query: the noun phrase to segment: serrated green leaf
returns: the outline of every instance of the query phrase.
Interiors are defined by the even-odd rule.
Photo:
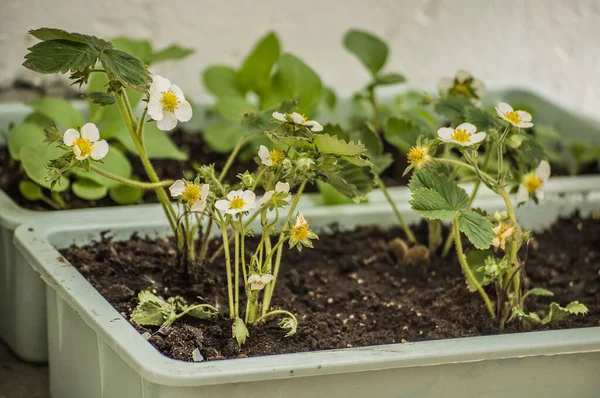
[[[384,153],[380,155],[370,156],[369,157],[373,165],[372,167],[373,171],[376,175],[380,175],[389,167],[390,167],[394,160],[392,155],[388,153]]]
[[[115,147],[111,146],[107,154],[103,159],[103,162],[95,162],[95,166],[103,170],[116,175],[127,178],[131,177],[132,167],[126,156],[119,150]],[[106,188],[118,186],[120,183],[100,175],[92,171],[87,171],[83,168],[74,168],[72,171],[75,175],[83,179],[91,180],[98,184],[106,187]]]
[[[110,94],[106,92],[99,91],[89,92],[88,96],[92,102],[93,103],[102,106],[106,106],[114,104],[116,101],[114,94]]]
[[[69,32],[60,29],[52,28],[38,28],[40,29],[30,30],[28,33],[39,39],[44,41],[55,40],[65,40],[88,44],[94,47],[99,52],[114,46],[111,43],[97,37],[93,36]]]
[[[373,177],[368,168],[364,167],[356,166],[344,159],[338,159],[334,162],[324,167],[323,171],[329,184],[339,192],[356,202],[365,201],[368,194],[372,189],[373,183]]]
[[[332,154],[342,156],[357,156],[366,152],[366,148],[361,144],[356,144],[352,142],[346,142],[345,140],[326,134],[317,134],[312,138],[315,144],[320,153],[325,154]]]
[[[341,193],[329,184],[322,181],[317,181],[317,185],[324,205],[328,206],[337,205],[347,204],[354,203],[347,196]]]
[[[451,204],[435,190],[427,188],[423,188],[412,193],[412,198],[409,202],[413,210],[418,214],[429,219],[454,220],[458,215],[458,210],[453,208]]]
[[[42,127],[32,123],[25,123],[16,126],[11,129],[8,136],[7,143],[8,148],[11,158],[16,160],[20,160],[20,152],[23,147],[44,143],[45,135]]]
[[[316,132],[313,134],[328,134],[328,135],[337,137],[338,139],[342,139],[347,141],[351,141],[350,134],[346,131],[338,124],[325,124],[327,125],[323,125],[323,130],[320,132]]]
[[[111,40],[116,50],[119,50],[129,54],[146,64],[149,64],[153,53],[152,44],[148,40],[128,38],[129,37],[118,37]]]
[[[249,337],[249,333],[247,328],[244,322],[240,317],[236,317],[232,326],[232,335],[236,340],[239,346],[243,345],[248,337]]]
[[[22,196],[26,199],[30,201],[35,201],[40,200],[43,196],[42,188],[37,184],[31,181],[19,181],[19,190]]]
[[[237,84],[237,72],[232,67],[219,65],[206,68],[202,76],[204,85],[208,92],[217,97],[244,97],[243,89]]]
[[[527,295],[539,296],[543,296],[547,297],[554,296],[554,293],[546,289],[540,288],[532,288],[534,289],[530,289],[526,294]]]
[[[499,126],[497,119],[487,112],[474,106],[470,106],[465,109],[464,113],[465,119],[464,121],[472,124],[476,126],[479,131],[486,131],[490,129],[495,128]]]
[[[199,306],[193,306],[186,308],[186,314],[196,318],[206,320],[210,320],[215,319],[215,318],[217,314],[213,311],[205,307]]]
[[[64,155],[65,151],[54,145],[48,145],[47,143],[39,142],[41,143],[23,147],[20,152],[20,156],[23,168],[29,178],[39,185],[48,189],[52,189],[51,183],[45,179],[48,171],[46,167],[49,161],[56,159]],[[54,191],[59,192],[63,192],[69,188],[69,180],[63,175],[54,186]]]
[[[237,82],[244,92],[250,90],[255,92],[262,96],[269,90],[269,81],[272,69],[275,63],[278,59],[281,51],[278,37],[274,32],[270,32],[266,36],[262,38],[247,56],[237,74]]]
[[[72,184],[71,188],[74,194],[78,197],[85,200],[96,200],[104,198],[107,194],[108,190],[107,186],[99,184],[92,180],[88,179],[81,179],[76,181]]]
[[[179,60],[184,58],[194,53],[194,49],[185,48],[175,44],[167,47],[159,51],[152,54],[146,62],[146,63],[151,64],[167,61]]]
[[[148,325],[161,326],[172,311],[172,305],[168,303],[160,297],[148,291],[141,291],[138,296],[139,303],[131,314],[131,320],[140,325]]]
[[[460,231],[464,233],[472,244],[479,249],[485,249],[489,248],[495,235],[492,230],[493,226],[489,219],[476,212],[469,210],[460,210],[457,221]]]
[[[413,198],[415,193],[422,189],[429,189],[438,192],[447,204],[448,202],[448,207],[441,208],[444,210],[459,210],[466,209],[469,204],[469,197],[466,191],[457,185],[454,181],[450,180],[444,175],[428,170],[421,170],[415,173],[414,172],[409,185]]]
[[[411,147],[416,143],[419,136],[423,135],[427,135],[420,126],[408,120],[395,117],[392,117],[388,119],[384,133],[385,140],[397,148],[403,153],[408,153]]]
[[[93,47],[87,44],[66,40],[50,40],[38,43],[27,50],[31,51],[25,56],[26,61],[22,64],[27,68],[43,74],[60,73],[66,73],[70,71],[82,71],[89,67],[93,67],[98,56],[97,50]]]
[[[309,114],[320,103],[323,92],[323,86],[320,77],[311,68],[298,58],[291,54],[287,53],[280,56],[274,73],[271,80],[271,84],[272,92],[278,102],[291,99],[298,99],[298,112]]]
[[[558,303],[554,302],[550,304],[548,312],[541,322],[544,324],[548,324],[554,322],[560,321],[569,315],[584,315],[588,313],[588,308],[583,304],[575,301],[570,303],[565,307],[561,307]]]
[[[243,131],[237,123],[225,120],[216,120],[208,123],[203,130],[204,139],[211,149],[218,153],[227,154],[231,152],[243,135]]]
[[[468,98],[462,97],[450,96],[452,97],[446,97],[439,99],[434,108],[437,113],[447,118],[454,124],[459,124],[464,122],[466,108],[469,108],[473,106],[471,102]]]
[[[402,75],[398,73],[389,73],[385,74],[376,76],[370,86],[373,87],[398,84],[406,82],[406,78]]]
[[[346,49],[357,57],[370,72],[374,77],[385,64],[388,56],[388,46],[384,41],[370,33],[361,30],[353,29],[346,33],[343,40],[343,44]]]
[[[253,112],[257,111],[256,106],[248,102],[245,98],[241,97],[220,97],[217,103],[216,108],[220,115],[226,119],[233,122],[238,122],[242,118],[244,114]]]
[[[142,189],[133,187],[126,185],[121,184],[110,188],[108,192],[111,199],[116,203],[120,205],[129,205],[137,203],[143,196],[144,193]]]
[[[53,120],[62,127],[63,130],[74,128],[76,129],[82,126],[84,122],[82,115],[70,102],[59,98],[41,98],[28,102],[27,105],[34,109],[34,111],[47,117]]]
[[[122,84],[135,90],[144,93],[147,89],[151,80],[149,73],[144,64],[138,59],[122,51],[113,49],[108,49],[99,54],[99,59],[107,72]]]

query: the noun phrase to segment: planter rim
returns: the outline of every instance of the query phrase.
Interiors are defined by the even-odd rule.
[[[140,374],[149,381],[172,386],[198,386],[278,379],[407,367],[440,365],[450,363],[473,362],[496,359],[594,352],[600,352],[600,327],[520,333],[373,346],[267,356],[195,363],[179,361],[164,356],[140,335],[101,295],[49,242],[52,236],[65,232],[89,234],[92,229],[83,225],[61,225],[55,222],[43,221],[36,225],[24,224],[15,231],[15,244],[46,283],[52,287],[129,365],[138,369]],[[348,216],[359,210],[364,213],[389,212],[388,206],[372,206],[350,205],[339,207],[336,211],[340,217]],[[99,217],[92,230],[121,229],[132,228],[131,223]],[[135,224],[135,228],[163,230],[168,226],[165,221],[145,218]],[[313,208],[305,210],[305,216],[313,218],[332,213],[330,208]],[[600,193],[593,193],[593,200],[600,201]],[[401,211],[409,210],[408,206],[403,206]]]

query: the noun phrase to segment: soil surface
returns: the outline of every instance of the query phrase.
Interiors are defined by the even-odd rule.
[[[485,311],[480,296],[469,292],[454,255],[445,260],[434,256],[428,271],[398,263],[387,249],[387,242],[404,234],[397,228],[385,230],[375,226],[360,227],[351,231],[339,231],[334,225],[319,234],[320,240],[314,242],[315,249],[285,250],[283,264],[273,301],[274,307],[289,310],[297,316],[299,323],[297,334],[287,338],[274,320],[257,327],[249,327],[250,337],[241,349],[231,337],[231,321],[223,318],[211,323],[186,316],[176,322],[166,334],[157,333],[158,328],[135,326],[140,333],[151,332],[150,342],[165,355],[187,361],[192,360],[192,351],[198,348],[205,359],[209,360],[350,347],[493,334],[500,333]],[[166,238],[158,240],[134,236],[128,241],[117,242],[106,237],[85,248],[73,247],[60,251],[127,320],[137,303],[137,294],[141,289],[155,287],[164,298],[181,294],[191,303],[207,302],[227,311],[225,272],[222,258],[203,268],[198,282],[166,284],[164,275],[175,275],[176,257],[172,242]],[[560,221],[547,231],[537,235],[523,255],[526,259],[526,287],[542,287],[552,290],[556,296],[528,299],[526,309],[539,311],[552,301],[565,305],[576,299],[588,306],[590,313],[585,316],[572,316],[549,327],[560,328],[600,326],[600,220],[573,217]],[[517,323],[511,323],[504,332],[508,333],[527,330]],[[416,231],[421,241],[426,241],[426,229],[423,223]],[[211,245],[213,251],[219,242],[213,241]]]

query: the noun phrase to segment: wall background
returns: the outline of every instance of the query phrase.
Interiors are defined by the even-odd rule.
[[[353,90],[364,84],[367,75],[360,64],[341,46],[342,37],[347,28],[358,27],[371,31],[386,39],[391,47],[387,70],[404,72],[411,83],[433,83],[442,76],[451,75],[459,68],[465,68],[485,81],[526,82],[539,85],[561,96],[566,101],[593,115],[600,107],[600,0],[308,0],[170,0],[0,0],[0,86],[6,86],[18,77],[38,82],[45,77],[26,70],[21,65],[26,48],[38,41],[26,34],[29,29],[47,26],[110,38],[119,35],[150,39],[158,49],[175,42],[196,49],[196,54],[179,63],[162,63],[157,66],[155,72],[164,74],[194,96],[204,94],[199,72],[207,65],[218,63],[238,65],[253,43],[269,30],[276,30],[283,43],[283,49],[298,55],[321,75],[325,83],[339,90]]]

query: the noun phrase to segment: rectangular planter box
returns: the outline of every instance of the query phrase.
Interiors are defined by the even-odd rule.
[[[38,212],[21,208],[2,191],[0,191],[0,314],[9,314],[0,318],[0,338],[22,359],[33,362],[43,362],[47,361],[45,322],[45,298],[41,291],[42,281],[28,268],[20,269],[15,262],[15,250],[12,244],[13,233],[16,227],[25,223],[36,223],[47,218],[54,219],[63,224],[80,223],[89,217],[93,217],[99,209]],[[536,88],[510,87],[502,84],[490,88],[488,102],[493,103],[502,99],[515,103],[528,103],[536,110],[536,119],[543,123],[555,125],[559,128],[569,132],[571,138],[586,140],[591,143],[600,144],[600,123],[577,112]],[[564,192],[587,192],[600,189],[600,176],[555,177],[546,184],[545,189],[549,197],[559,196]],[[2,104],[0,108],[0,131],[6,131],[11,123],[21,123],[31,110],[23,104]],[[116,214],[108,215],[105,208],[99,213],[113,219],[131,216],[136,219],[138,212],[150,212],[158,217],[161,211],[158,205],[113,208]],[[398,187],[388,189],[394,201],[401,204],[408,201],[410,194],[406,187]],[[320,205],[320,195],[306,195],[299,206],[304,209]],[[385,198],[380,190],[374,190],[369,197],[369,203],[385,202]],[[474,205],[494,195],[483,186]],[[78,109],[85,110],[86,104],[83,100],[74,103]],[[466,183],[465,187],[469,192],[472,186]],[[203,115],[199,112],[198,118],[202,119]]]
[[[18,249],[16,261],[21,268],[32,267],[46,283],[51,391],[53,397],[70,398],[163,398],[234,397],[259,398],[323,396],[334,397],[470,397],[503,398],[512,396],[559,397],[593,397],[600,391],[600,380],[597,375],[600,358],[600,327],[524,333],[356,348],[199,363],[187,363],[165,357],[150,345],[56,250],[74,243],[85,244],[98,237],[100,231],[110,229],[116,239],[127,239],[133,231],[161,236],[167,232],[166,224],[145,218],[134,225],[114,220],[96,224],[63,226],[46,222],[18,227],[14,241]],[[600,208],[600,192],[587,195],[571,194],[562,200],[544,202],[538,206],[529,205],[519,208],[518,215],[524,227],[537,230],[547,227],[558,217],[578,210],[585,215]],[[304,212],[315,228],[337,221],[347,228],[363,224],[392,225],[394,219],[388,207],[351,205],[334,208],[312,208]],[[490,200],[483,206],[491,211],[503,208],[497,200]],[[419,218],[405,206],[400,209],[411,223]]]

